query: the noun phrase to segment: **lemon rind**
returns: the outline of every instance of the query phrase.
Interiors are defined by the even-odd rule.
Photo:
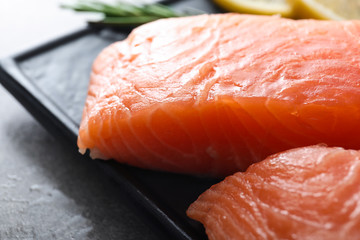
[[[234,12],[245,13],[255,14],[270,15],[274,15],[279,14],[284,17],[292,17],[293,15],[293,10],[290,4],[284,3],[285,4],[280,3],[252,2],[248,0],[244,1],[245,0],[214,0],[214,2],[222,8],[228,11]]]
[[[295,14],[297,18],[310,18],[324,20],[344,20],[344,18],[340,16],[330,9],[325,7],[325,6],[315,1],[311,0],[297,0],[294,7],[296,12]]]

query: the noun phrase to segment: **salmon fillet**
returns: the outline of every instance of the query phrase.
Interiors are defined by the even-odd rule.
[[[103,50],[94,62],[89,90],[79,132],[78,143],[81,153],[90,148],[91,157],[106,159],[112,158],[120,162],[140,167],[192,174],[223,176],[245,169],[252,163],[257,162],[274,153],[296,147],[321,143],[348,148],[360,148],[360,21],[342,21],[291,20],[274,17],[233,14],[214,14],[161,20],[144,25],[134,30],[126,40],[115,43]]]
[[[187,210],[188,216],[203,223],[210,240],[247,239],[271,240],[282,239],[304,240],[313,239],[340,240],[338,239],[357,240],[360,236],[360,151],[350,150],[345,150],[341,148],[330,148],[318,146],[313,146],[290,150],[272,156],[261,162],[251,165],[245,173],[237,173],[227,178],[222,182],[213,186],[199,197]]]

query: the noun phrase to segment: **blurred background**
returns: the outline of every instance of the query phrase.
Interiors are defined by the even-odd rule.
[[[76,150],[60,144],[55,137],[50,135],[0,84],[0,240],[14,239],[115,239],[169,239],[160,226],[149,221],[140,214],[138,209],[120,188],[99,169],[96,165],[81,158]],[[13,0],[0,2],[0,59],[45,42],[81,28],[86,25],[84,21],[85,15],[76,15],[72,11],[60,9],[58,1],[54,0]]]
[[[64,34],[77,29],[85,25],[85,18],[88,17],[84,14],[75,14],[71,11],[62,9],[59,9],[60,1],[54,0],[13,0],[9,1],[0,1],[0,30],[1,34],[0,43],[0,57],[2,58],[8,55],[28,48],[32,46]]]

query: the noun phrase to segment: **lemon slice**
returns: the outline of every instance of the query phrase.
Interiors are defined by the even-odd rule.
[[[279,14],[284,17],[293,17],[293,10],[291,4],[288,3],[287,0],[214,0],[215,3],[222,8],[228,11],[233,12],[246,13],[253,14],[272,15]]]
[[[360,19],[360,0],[293,0],[293,5],[295,12],[296,17],[301,18],[327,19],[337,20],[352,19]]]

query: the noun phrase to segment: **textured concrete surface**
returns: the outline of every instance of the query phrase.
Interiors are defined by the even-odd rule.
[[[67,146],[62,146],[56,139],[43,129],[9,93],[0,84],[0,239],[106,239],[168,239],[161,229],[149,223],[149,219],[144,218],[127,197],[125,193],[94,164],[81,158],[75,150],[71,152]],[[10,1],[0,1],[0,57],[6,56],[78,28],[84,25],[82,19],[69,12],[63,12],[58,9],[57,1],[43,0],[14,0]]]
[[[99,169],[97,165],[82,158],[76,151],[60,144],[56,137],[51,135],[0,85],[0,240],[7,239],[56,239],[121,239],[125,240],[136,239],[171,239],[157,223],[143,214],[122,189]],[[10,55],[77,29],[84,26],[84,17],[59,9],[57,0],[13,0],[11,1],[0,1],[0,58]],[[207,3],[211,0],[184,0],[186,7],[201,8],[207,12],[213,11],[212,7]]]
[[[0,86],[0,218],[0,239],[155,239],[164,239],[168,238],[155,226],[149,225],[148,220],[141,215],[129,201],[125,193],[94,164],[83,159],[74,151],[70,152],[68,146],[61,146],[58,141],[46,131],[18,104],[16,100]]]

